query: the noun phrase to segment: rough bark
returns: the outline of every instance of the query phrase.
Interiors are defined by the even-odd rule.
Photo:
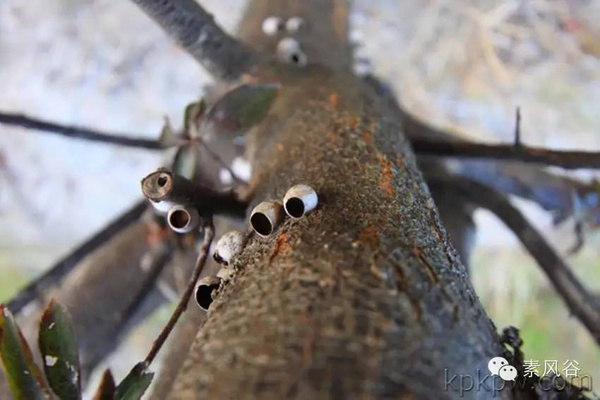
[[[284,21],[292,17],[299,17],[306,21],[306,26],[297,34],[292,36],[300,43],[302,50],[307,56],[309,63],[316,63],[337,69],[348,68],[352,65],[352,48],[347,40],[348,24],[348,2],[340,0],[252,0],[238,29],[238,36],[248,43],[261,53],[275,55],[277,44],[281,38],[292,35],[285,34],[270,36],[264,34],[261,27],[264,19],[270,16],[275,16],[280,18]]]
[[[478,369],[485,373],[487,361],[503,352],[493,325],[482,308],[470,284],[466,272],[450,242],[407,142],[398,128],[398,116],[382,104],[371,90],[351,76],[315,66],[283,75],[283,88],[269,118],[252,133],[250,155],[254,176],[251,183],[255,203],[270,198],[281,198],[289,186],[301,182],[314,186],[322,201],[318,211],[298,221],[287,221],[267,240],[254,236],[234,265],[239,271],[233,283],[226,285],[217,297],[176,382],[171,399],[230,398],[242,399],[319,398],[444,398],[458,395],[452,388],[445,390],[444,372],[475,375]],[[493,394],[478,392],[483,398]]]

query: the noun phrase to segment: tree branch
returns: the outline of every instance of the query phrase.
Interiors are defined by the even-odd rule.
[[[153,139],[149,139],[133,136],[123,136],[106,133],[82,127],[63,125],[28,117],[22,114],[4,113],[0,113],[0,123],[8,125],[17,126],[42,132],[48,132],[67,137],[117,145],[154,150],[159,150],[163,148],[162,144],[158,141]]]
[[[550,150],[541,148],[525,146],[521,144],[517,146],[511,145],[496,145],[459,141],[443,141],[421,137],[411,138],[411,143],[415,152],[420,155],[433,155],[437,156],[505,160],[515,160],[523,162],[544,164],[561,167],[567,169],[600,168],[600,152],[572,151]]]
[[[214,226],[211,218],[207,218],[204,227],[204,240],[192,275],[178,305],[167,324],[163,329],[154,343],[145,360],[149,364],[151,364],[176,324],[180,317],[186,309],[189,301],[194,290],[195,286],[207,260],[211,244],[214,237]]]
[[[168,34],[213,75],[223,80],[230,81],[238,78],[256,64],[258,58],[257,54],[244,44],[229,36],[215,23],[212,15],[208,13],[194,0],[131,0],[136,4],[149,16],[163,28]]]
[[[7,305],[11,311],[15,314],[19,313],[25,306],[43,294],[45,290],[59,282],[71,271],[77,266],[79,262],[132,223],[138,220],[147,207],[146,201],[140,201],[118,218],[58,262],[42,275],[31,282],[14,297]]]
[[[458,189],[470,200],[475,204],[492,212],[514,233],[540,266],[561,297],[563,298],[571,312],[580,320],[596,340],[600,345],[600,304],[598,297],[588,292],[564,261],[546,241],[543,237],[526,219],[520,211],[511,204],[509,200],[490,187],[468,179],[452,176],[446,184],[454,190]]]

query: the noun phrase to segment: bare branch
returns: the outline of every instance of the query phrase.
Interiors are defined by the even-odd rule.
[[[422,137],[413,137],[411,142],[415,152],[421,155],[431,155],[447,157],[476,158],[481,159],[514,160],[530,163],[536,163],[556,166],[569,169],[600,168],[600,152],[572,151],[549,150],[540,148],[521,145],[517,146],[511,145],[496,145],[459,141],[450,141],[438,140]]]
[[[521,139],[521,116],[520,107],[516,107],[515,128],[515,137],[514,146],[517,147],[522,146]]]
[[[487,209],[497,215],[509,229],[511,229],[536,261],[567,305],[570,310],[584,325],[596,340],[600,345],[600,303],[597,296],[590,293],[577,278],[565,262],[546,241],[543,237],[527,220],[520,211],[511,204],[509,200],[490,187],[468,179],[457,177],[452,177],[445,183],[455,190],[459,190],[476,205]]]
[[[470,142],[465,141],[450,133],[427,124],[404,110],[402,110],[403,118],[403,127],[412,144],[414,151],[419,155],[500,160],[513,160],[522,162],[543,164],[561,167],[567,169],[600,168],[600,152],[572,151],[549,150],[541,148],[525,146],[520,142],[520,113],[517,114],[517,123],[515,145],[496,145]]]
[[[147,203],[144,201],[140,201],[118,218],[58,262],[42,275],[30,283],[15,296],[7,305],[14,314],[18,313],[27,305],[43,294],[45,290],[61,281],[63,278],[77,266],[79,262],[132,223],[139,219],[142,214],[147,208]]]
[[[0,123],[8,125],[17,126],[42,132],[54,133],[61,136],[123,146],[155,150],[159,150],[164,147],[156,140],[133,136],[119,135],[102,132],[82,127],[63,125],[28,117],[21,114],[4,113],[0,113]]]
[[[163,329],[154,343],[145,360],[149,365],[153,361],[176,324],[180,317],[186,309],[189,301],[194,290],[195,286],[207,260],[211,244],[214,237],[214,227],[211,217],[205,221],[204,230],[204,240],[193,272],[186,289],[178,305],[167,324]]]
[[[131,0],[136,4],[149,16],[163,28],[168,34],[213,75],[223,80],[230,81],[238,78],[256,64],[258,58],[257,54],[244,44],[226,34],[215,22],[212,15],[208,13],[194,0]]]

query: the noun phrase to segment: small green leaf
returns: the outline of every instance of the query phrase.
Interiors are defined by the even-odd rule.
[[[147,370],[148,366],[148,362],[140,362],[134,366],[134,367],[121,383],[118,385],[116,393],[116,400],[139,400],[147,389],[152,381],[154,374]]]
[[[198,133],[198,128],[200,124],[200,121],[203,116],[206,109],[206,102],[202,99],[197,102],[191,103],[186,106],[184,113],[184,131],[187,136],[191,138],[197,137]]]
[[[188,145],[184,146],[180,146],[177,150],[174,158],[172,171],[177,175],[179,175],[191,180],[193,179],[197,169],[198,155],[198,150],[196,146],[192,145]]]
[[[177,145],[177,138],[174,130],[171,125],[169,118],[165,115],[165,121],[158,140],[162,147],[167,148]]]
[[[8,384],[15,400],[46,400],[50,398],[50,393],[44,381],[38,366],[34,363],[31,351],[26,341],[22,335],[11,313],[4,305],[0,305],[0,355]]]
[[[279,89],[279,85],[271,83],[267,84],[245,84],[238,87],[227,93],[208,110],[206,115],[202,120],[201,132],[205,135],[213,135],[217,137],[232,140],[236,137],[241,135],[251,128],[259,123],[266,117],[277,94]]]
[[[94,396],[93,400],[115,400],[116,392],[116,388],[115,384],[114,379],[110,370],[106,369],[103,375],[99,386]]]
[[[63,400],[77,400],[81,398],[80,374],[77,343],[70,315],[62,305],[51,299],[41,318],[38,342],[42,358],[45,373],[53,392]]]

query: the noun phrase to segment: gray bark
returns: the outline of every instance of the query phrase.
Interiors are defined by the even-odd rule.
[[[256,61],[254,53],[250,51],[242,44],[232,39],[215,23],[212,15],[204,11],[195,0],[133,0],[144,12],[167,31],[173,39],[206,68],[213,76],[226,80],[234,80],[249,70]]]

